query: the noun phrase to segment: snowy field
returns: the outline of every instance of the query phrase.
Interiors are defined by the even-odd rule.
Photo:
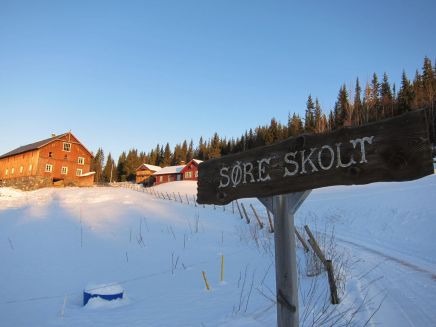
[[[29,192],[0,187],[0,256],[2,260],[0,271],[0,326],[274,326],[276,317],[274,298],[275,282],[273,248],[273,236],[267,229],[259,230],[253,217],[250,225],[240,218],[235,206],[218,207],[193,205],[192,197],[196,192],[196,182],[174,182],[152,188],[184,202],[158,198],[150,194],[129,189],[112,187],[45,189]],[[329,300],[325,272],[317,277],[306,277],[307,262],[302,249],[298,249],[300,277],[300,314],[302,326],[355,326],[436,326],[436,179],[434,175],[417,181],[402,183],[379,183],[363,186],[325,188],[313,191],[296,215],[296,226],[307,224],[321,237],[326,239],[326,250],[333,260],[345,282],[340,288],[341,305],[327,306],[327,314],[321,314]],[[125,290],[125,298],[110,302],[93,300],[83,307],[83,291],[89,283],[119,285]],[[254,204],[266,225],[266,212],[256,199],[243,199],[245,205]],[[221,282],[221,260],[224,256],[224,280]],[[211,290],[206,289],[202,271],[206,276]]]

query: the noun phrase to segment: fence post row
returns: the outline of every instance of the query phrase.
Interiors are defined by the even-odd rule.
[[[339,304],[340,301],[337,293],[337,289],[336,282],[334,276],[333,265],[331,260],[326,260],[325,256],[320,248],[309,227],[305,224],[304,228],[309,237],[309,243],[316,254],[324,266],[328,276],[331,298],[331,304]]]

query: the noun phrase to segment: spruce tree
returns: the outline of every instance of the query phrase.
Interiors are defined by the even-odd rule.
[[[315,122],[314,114],[315,106],[312,99],[311,95],[309,94],[306,104],[305,118],[305,122],[304,126],[305,132],[309,133],[313,133],[315,129],[315,125],[314,120]]]
[[[188,141],[184,140],[182,145],[181,148],[179,160],[179,163],[183,163],[182,162],[186,163],[189,161],[187,160],[188,148],[187,142]]]
[[[436,134],[436,115],[435,110],[436,110],[435,106],[436,92],[436,75],[433,69],[431,61],[427,56],[424,59],[422,79],[423,93],[423,107],[428,109],[429,116],[429,120],[431,136],[434,142]]]
[[[332,129],[336,129],[340,128],[345,125],[350,125],[349,115],[350,111],[348,96],[348,92],[347,92],[345,84],[341,87],[341,88],[338,94],[338,98],[335,104],[334,113],[334,128]]]
[[[353,106],[353,125],[361,125],[363,121],[364,117],[362,104],[361,97],[361,89],[359,81],[359,77],[358,79],[357,77],[355,87],[355,92]]]
[[[114,160],[112,158],[111,153],[109,153],[107,159],[106,163],[103,170],[103,181],[107,183],[112,182],[117,180],[117,176],[116,172],[117,172]]]
[[[123,182],[125,182],[127,179],[127,175],[125,167],[126,161],[126,153],[123,151],[121,155],[119,157],[117,165],[117,173],[118,181]]]
[[[280,135],[280,131],[279,125],[276,119],[274,118],[272,118],[270,124],[270,126],[266,128],[266,135],[265,144],[272,144],[276,142],[279,139]],[[246,141],[248,142],[248,138]]]
[[[382,117],[392,116],[394,115],[393,110],[393,98],[391,88],[389,83],[387,74],[385,73],[384,72],[383,79],[383,80],[380,87],[381,105]]]
[[[170,166],[171,164],[171,152],[170,148],[169,143],[166,143],[165,149],[163,153],[163,158],[162,163],[163,167]]]
[[[318,98],[316,98],[315,101],[314,120],[314,130],[316,133],[320,133],[324,132],[325,126],[324,127],[321,117],[322,119],[322,112],[320,104]]]
[[[418,70],[416,70],[415,75],[413,82],[413,86],[414,100],[412,104],[412,109],[416,109],[423,108],[424,106],[424,90],[423,79]]]
[[[98,149],[94,157],[92,158],[90,166],[90,170],[95,172],[94,179],[95,183],[99,183],[103,182],[103,173],[104,157],[104,153],[102,148],[98,148]]]
[[[187,152],[186,158],[186,162],[188,162],[192,160],[193,158],[194,160],[194,155],[193,140],[191,139]]]
[[[181,164],[182,161],[181,156],[181,146],[178,144],[175,145],[174,150],[171,157],[171,165],[177,165]]]
[[[209,144],[208,155],[208,159],[210,159],[217,158],[221,156],[220,141],[220,139],[217,133],[215,131],[214,135]]]
[[[140,166],[141,162],[140,162],[138,154],[137,149],[130,149],[126,157],[124,168],[126,176],[126,180],[129,181],[134,181],[136,176],[136,169]]]
[[[378,81],[378,77],[376,73],[374,73],[371,81],[370,92],[370,98],[367,99],[369,105],[370,115],[372,120],[378,120],[380,115],[379,112],[379,106],[380,102],[379,95],[379,88],[380,86]]]
[[[290,121],[290,123],[288,127],[290,137],[291,136],[296,136],[302,133],[303,131],[303,124],[301,119],[300,116],[294,113]]]
[[[407,77],[406,72],[403,70],[400,89],[398,93],[398,113],[400,114],[411,110],[413,101],[414,101],[414,93],[413,88],[408,78]]]
[[[205,143],[202,136],[200,138],[198,147],[196,153],[195,157],[200,160],[206,160],[207,152],[206,144]]]

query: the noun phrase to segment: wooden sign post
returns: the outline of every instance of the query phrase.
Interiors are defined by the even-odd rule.
[[[420,178],[434,173],[426,114],[424,110],[419,110],[386,120],[352,128],[348,127],[325,134],[304,135],[289,138],[276,144],[260,147],[240,153],[206,161],[199,165],[198,191],[197,202],[201,204],[213,204],[224,205],[238,198],[257,197],[274,214],[276,263],[277,318],[278,326],[298,326],[298,303],[296,259],[293,216],[312,189],[328,186],[365,184],[381,181],[406,181]]]

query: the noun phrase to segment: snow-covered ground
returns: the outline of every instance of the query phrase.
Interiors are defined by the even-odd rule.
[[[0,187],[0,256],[2,260],[0,271],[0,326],[271,326],[275,324],[273,236],[265,229],[260,231],[253,218],[250,225],[240,218],[235,206],[218,207],[194,205],[192,197],[196,192],[196,182],[175,182],[157,186],[154,190],[181,199],[183,203],[158,198],[148,193],[122,188],[80,188],[46,189],[29,192]],[[343,321],[351,318],[355,326],[363,326],[368,319],[370,326],[436,326],[436,243],[433,236],[436,231],[436,179],[434,175],[417,181],[402,183],[380,183],[363,186],[325,188],[313,191],[296,215],[296,225],[308,224],[315,230],[329,234],[334,230],[337,252],[342,254],[346,279],[345,292],[341,291],[341,305],[332,308],[330,317],[343,316]],[[308,291],[314,285],[322,296],[328,293],[325,276],[307,277],[304,273],[304,252],[299,248],[300,268],[300,308],[302,325],[310,325],[323,303],[311,300]],[[123,286],[126,298],[109,302],[94,301],[83,307],[83,290],[90,284],[111,284]],[[243,199],[244,204],[253,203],[266,223],[266,212],[256,199]],[[220,280],[222,255],[224,259],[224,281]],[[206,276],[211,289],[206,289],[202,271]],[[325,326],[338,325],[332,321]]]

